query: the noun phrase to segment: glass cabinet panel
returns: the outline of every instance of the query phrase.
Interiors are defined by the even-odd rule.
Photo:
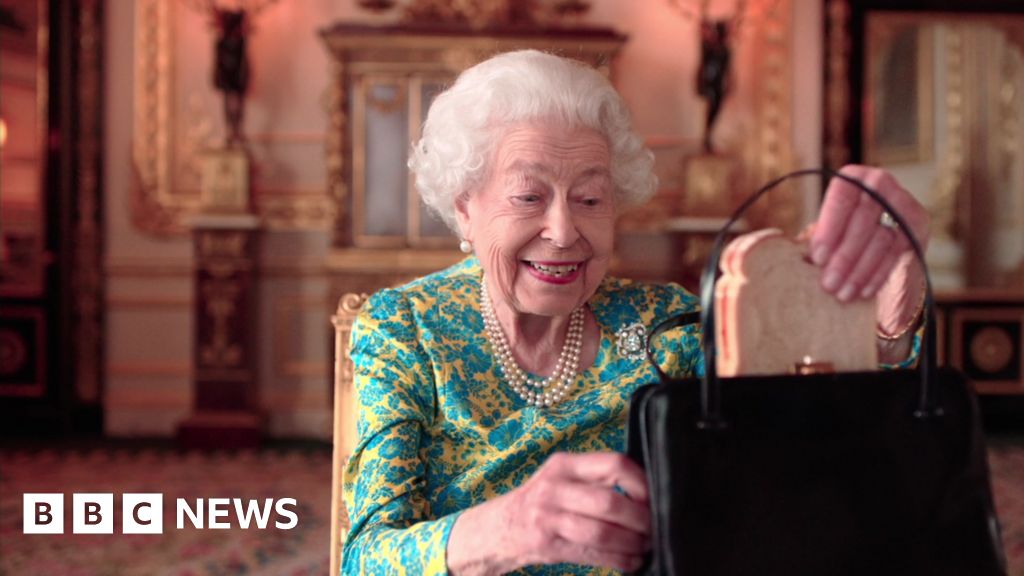
[[[356,182],[357,201],[361,204],[361,209],[356,211],[356,242],[370,245],[384,243],[391,245],[403,245],[408,231],[406,214],[408,196],[405,164],[409,139],[406,79],[400,78],[366,77],[358,86],[361,90],[360,99],[366,105],[363,113],[364,131],[360,138],[365,152],[365,172],[362,184]]]
[[[407,168],[410,143],[419,138],[420,130],[430,103],[445,87],[445,80],[426,78],[411,73],[402,75],[366,74],[359,77],[353,86],[353,220],[353,244],[362,247],[434,247],[454,245],[454,238],[441,220],[429,212],[416,193],[413,179]]]

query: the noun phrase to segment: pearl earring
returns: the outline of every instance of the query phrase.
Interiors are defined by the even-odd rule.
[[[472,243],[466,239],[460,240],[459,247],[460,251],[467,254],[471,253],[473,249]]]

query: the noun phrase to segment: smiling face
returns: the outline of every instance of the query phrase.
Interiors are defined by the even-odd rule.
[[[504,305],[519,313],[547,316],[564,316],[583,304],[593,295],[608,269],[613,247],[615,210],[609,148],[602,134],[590,128],[571,128],[559,123],[532,122],[514,125],[506,130],[492,157],[489,175],[479,188],[470,192],[468,198],[457,203],[457,218],[462,236],[473,243],[488,282],[488,289],[497,307]]]

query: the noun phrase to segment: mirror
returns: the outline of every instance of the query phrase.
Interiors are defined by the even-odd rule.
[[[961,6],[958,12],[928,10],[929,2],[908,0],[852,2],[831,0],[828,10],[829,39],[827,147],[832,147],[828,163],[863,162],[884,167],[895,175],[929,210],[933,219],[928,261],[937,288],[949,291],[981,289],[1024,290],[1024,15],[1010,2],[979,0],[976,14]],[[849,101],[846,106],[849,119],[837,118],[836,96],[845,82]],[[841,30],[848,30],[850,53],[837,55]],[[847,146],[846,158],[840,160],[835,153],[837,143]],[[846,67],[847,81],[841,78]]]
[[[46,4],[42,1],[28,1],[2,0],[0,4],[0,87],[0,296],[36,297],[43,295],[45,264],[45,181],[48,61]]]

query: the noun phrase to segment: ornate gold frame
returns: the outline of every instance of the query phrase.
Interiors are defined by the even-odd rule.
[[[173,109],[174,99],[174,16],[177,3],[158,0],[140,0],[135,3],[135,62],[133,152],[132,156],[134,177],[131,206],[133,223],[141,230],[157,235],[184,234],[186,230],[181,221],[181,216],[197,211],[199,200],[198,189],[189,193],[178,190],[175,182],[173,149],[174,135]]]

